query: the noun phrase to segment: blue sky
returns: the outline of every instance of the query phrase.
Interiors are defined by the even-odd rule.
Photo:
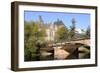
[[[36,11],[24,11],[24,20],[27,21],[37,21],[39,16],[40,15],[41,15],[44,22],[45,23],[52,22],[53,24],[53,22],[58,20],[56,19],[58,19],[62,20],[64,24],[68,27],[69,27],[73,24],[71,22],[72,18],[75,18],[76,22],[76,28],[79,29],[86,29],[90,24],[90,14],[84,14],[80,13],[82,14],[78,13],[69,13],[65,12],[67,13],[61,12],[44,12],[40,11],[42,12]]]

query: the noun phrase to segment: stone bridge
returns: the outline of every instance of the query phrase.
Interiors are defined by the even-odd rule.
[[[68,42],[71,43],[79,43],[85,45],[90,46],[90,39],[83,39],[79,40],[75,40]]]
[[[42,55],[46,56],[49,55],[53,55],[55,59],[61,59],[70,58],[68,59],[73,58],[78,58],[79,57],[79,53],[77,52],[79,52],[78,48],[83,45],[91,47],[90,46],[90,40],[88,39],[83,39],[79,40],[75,40],[67,42],[59,43],[53,44],[49,44],[47,47],[49,48],[41,48],[42,54]]]

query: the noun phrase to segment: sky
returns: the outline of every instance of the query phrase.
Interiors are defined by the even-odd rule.
[[[56,19],[58,19],[62,20],[65,25],[65,26],[70,27],[72,25],[71,20],[74,18],[76,22],[76,27],[79,31],[79,29],[83,29],[86,30],[86,29],[90,24],[90,14],[76,13],[69,13],[65,12],[67,13],[61,12],[50,12],[36,11],[24,11],[24,20],[27,21],[37,21],[39,19],[39,15],[40,17],[41,15],[44,22],[45,23],[52,23],[56,21],[58,20]]]

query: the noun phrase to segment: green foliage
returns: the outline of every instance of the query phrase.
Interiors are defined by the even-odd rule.
[[[69,36],[70,40],[76,39],[73,37],[75,37],[76,31],[75,32],[76,27],[74,26],[76,26],[75,21],[75,19],[72,19],[72,26],[70,26],[70,30],[69,34],[70,38]]]
[[[85,34],[87,35],[87,38],[90,38],[90,27],[88,26]]]
[[[86,30],[82,30],[83,34],[82,32],[83,37],[81,38],[88,39],[90,38],[90,27],[88,26]]]
[[[24,31],[24,45],[25,51],[24,49],[25,53],[24,56],[25,54],[25,61],[28,61],[35,60],[37,48],[39,48],[37,46],[37,42],[40,41],[45,42],[44,41],[45,33],[45,29],[44,28],[40,28],[39,26],[40,25],[35,22],[26,22],[25,20]],[[42,42],[38,42],[40,43]]]
[[[68,29],[64,27],[61,27],[57,29],[55,38],[56,38],[57,41],[64,41],[68,40]]]

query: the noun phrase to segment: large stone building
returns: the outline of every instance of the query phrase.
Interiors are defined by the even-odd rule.
[[[39,25],[41,29],[43,25],[44,28],[45,26],[46,31],[46,35],[45,40],[48,41],[54,41],[55,39],[56,32],[58,28],[63,27],[65,27],[64,23],[60,20],[58,19],[53,23],[44,23],[44,21],[43,21],[41,16],[39,16],[39,20],[37,21],[41,24]]]
[[[64,27],[64,26],[63,22],[58,19],[56,22],[47,24],[46,31],[47,37],[46,35],[46,40],[49,41],[54,41],[55,39],[56,32],[58,28],[63,27]]]

